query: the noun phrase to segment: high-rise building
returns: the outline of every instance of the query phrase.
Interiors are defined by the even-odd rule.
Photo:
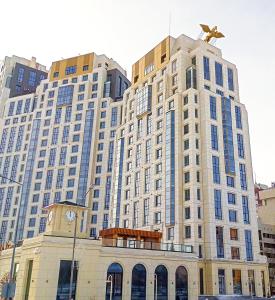
[[[261,205],[257,209],[258,216],[259,232],[260,246],[261,254],[267,256],[268,265],[269,269],[269,275],[270,287],[271,295],[275,295],[275,187],[274,185],[270,188],[266,188],[259,191],[259,198]]]
[[[132,87],[125,92],[123,104],[122,123],[117,135],[111,211],[110,216],[111,226],[161,231],[165,242],[192,245],[201,263],[201,277],[207,272],[207,294],[226,294],[232,287],[235,294],[242,294],[242,281],[249,282],[250,295],[255,294],[255,280],[263,282],[263,274],[259,268],[265,262],[265,258],[260,255],[257,224],[247,113],[244,105],[240,102],[237,72],[236,66],[223,58],[221,50],[207,43],[182,35],[177,38],[169,37],[165,39],[134,64],[132,70]]]
[[[0,178],[0,242],[11,240],[14,233],[16,219],[19,213],[18,239],[35,236],[45,229],[47,213],[43,208],[51,204],[64,200],[70,200],[80,204],[84,204],[90,208],[85,224],[90,232],[91,236],[98,236],[98,230],[108,226],[108,221],[115,132],[120,121],[122,96],[124,91],[130,84],[126,77],[126,72],[113,60],[101,55],[89,54],[58,61],[52,64],[48,78],[42,81],[34,93],[15,97],[9,97],[5,102],[0,141],[0,174],[4,177]],[[19,182],[22,186],[10,181],[6,177]]]
[[[34,93],[41,80],[47,78],[47,72],[46,67],[36,62],[36,58],[32,56],[31,60],[20,57],[14,55],[11,57],[6,56],[4,60],[0,62],[0,116],[2,116],[5,103],[8,98],[14,97],[22,95]]]

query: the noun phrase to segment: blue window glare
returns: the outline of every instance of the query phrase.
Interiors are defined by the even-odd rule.
[[[12,205],[13,193],[13,187],[9,187],[7,192],[5,206],[4,205],[3,217],[8,217],[10,213],[11,203]]]
[[[238,129],[242,129],[242,117],[241,108],[239,106],[235,106],[235,114],[236,122],[236,126]]]
[[[74,131],[80,131],[81,127],[81,124],[75,124],[74,127]]]
[[[216,104],[216,98],[212,96],[210,96],[210,115],[211,119],[217,120],[215,119],[217,119]]]
[[[99,198],[100,192],[99,190],[94,190],[94,198]]]
[[[36,219],[34,218],[30,218],[29,221],[29,227],[35,227]]]
[[[38,208],[37,206],[32,206],[31,208],[31,212],[30,212],[32,215],[37,214]]]
[[[53,90],[51,91],[49,91],[48,94],[48,99],[49,99],[54,97],[55,91]]]
[[[72,104],[73,94],[74,89],[74,85],[66,85],[68,86],[63,86],[59,87],[58,91],[57,102],[57,106],[68,105]]]
[[[28,84],[31,86],[35,86],[36,78],[36,73],[32,71],[30,71],[29,76]]]
[[[64,176],[64,169],[58,169],[57,177],[56,182],[56,187],[57,189],[62,188],[63,184]]]
[[[70,164],[74,164],[77,163],[77,156],[72,156],[70,159]]]
[[[88,75],[83,75],[82,77],[82,81],[87,81],[88,79]]]
[[[43,205],[42,203],[43,207],[45,207],[49,206],[50,202],[50,193],[46,192],[48,193],[44,193],[43,200]]]
[[[246,252],[246,257],[247,261],[253,261],[253,252],[252,239],[252,235],[251,230],[245,230],[245,236]]]
[[[83,84],[79,85],[78,93],[79,92],[84,92],[85,90],[85,84]]]
[[[13,159],[13,161],[11,171],[10,177],[12,180],[16,180],[17,171],[19,163],[19,155],[15,155]]]
[[[59,159],[59,165],[65,165],[66,163],[67,147],[61,147]]]
[[[75,64],[74,66],[70,66],[66,67],[65,72],[66,75],[68,75],[76,73],[77,67]]]
[[[78,145],[73,145],[72,148],[72,153],[77,153],[78,151]]]
[[[27,100],[26,98],[24,109],[24,113],[28,113],[30,110],[30,106],[31,100],[29,97]]]
[[[228,204],[234,204],[235,206],[236,202],[236,195],[232,193],[227,193],[228,200]]]
[[[83,110],[83,104],[77,104],[76,108],[78,112],[79,111]]]
[[[222,220],[222,208],[221,195],[221,191],[215,189],[214,192],[214,196],[215,212],[215,219],[220,220]]]
[[[42,217],[40,218],[39,229],[39,233],[43,233],[45,231],[46,227],[47,218],[46,217]]]
[[[226,177],[227,185],[227,186],[231,187],[235,187],[235,181],[234,177],[228,176]]]
[[[53,129],[52,138],[52,142],[51,140],[52,145],[56,145],[58,141],[59,129],[59,127],[57,127]]]
[[[9,139],[7,147],[7,152],[12,152],[15,138],[16,127],[12,127],[10,133]]]
[[[212,160],[213,172],[213,182],[217,184],[220,184],[220,174],[219,161],[219,157],[215,156],[212,156]]]
[[[10,102],[9,106],[8,115],[8,116],[12,116],[14,111],[15,106],[15,102]]]
[[[51,189],[52,185],[53,175],[53,170],[48,170],[47,173],[46,177],[45,190],[47,190]]]
[[[229,221],[232,222],[237,222],[237,211],[235,210],[229,210]]]
[[[104,209],[107,210],[109,209],[110,200],[111,194],[110,195],[111,189],[111,176],[107,176],[106,180],[105,189],[105,194],[104,205]]]
[[[118,112],[118,108],[117,107],[113,107],[115,108],[112,108],[111,117],[111,127],[113,127],[117,125]]]
[[[8,128],[4,128],[3,132],[2,130],[2,135],[0,145],[0,153],[4,153],[6,144],[6,142],[8,134]]]
[[[27,231],[27,238],[32,238],[34,236],[34,232],[32,229],[31,231]]]
[[[83,114],[79,113],[75,115],[75,121],[80,121],[82,119],[82,115]]]
[[[215,74],[216,84],[220,86],[223,86],[223,69],[222,64],[221,64],[217,62],[215,62]]]
[[[108,161],[107,172],[111,172],[112,170],[113,161],[114,149],[114,143],[112,140],[109,144],[108,159]]]
[[[234,91],[234,85],[233,70],[230,68],[227,69],[228,81],[228,86],[229,90]]]
[[[66,199],[68,200],[72,200],[73,198],[73,191],[67,191],[66,194]]]
[[[18,71],[18,75],[17,80],[20,84],[23,80],[24,74],[24,68],[19,68]]]
[[[51,150],[50,148],[50,153],[49,157],[48,166],[54,166],[55,164],[56,152],[56,148],[52,148]]]
[[[248,197],[246,196],[242,196],[242,204],[243,214],[243,218],[244,224],[250,224],[250,217],[249,208]]]
[[[69,176],[77,175],[76,174],[76,169],[74,166],[73,168],[69,168]]]
[[[73,179],[68,179],[67,182],[67,187],[74,187],[74,184],[75,180]]]
[[[90,108],[94,108],[94,102],[89,102],[88,105],[89,110]]]
[[[62,112],[62,108],[61,107],[56,109],[55,119],[54,123],[56,124],[60,124]]]
[[[79,94],[78,97],[78,101],[80,101],[84,100],[84,94]]]
[[[67,106],[66,108],[65,117],[65,123],[71,122],[72,108],[71,106]]]
[[[62,141],[63,145],[65,143],[68,143],[69,135],[70,126],[68,125],[69,126],[64,126],[63,130]]]
[[[100,177],[95,177],[95,185],[100,185],[101,180]]]
[[[80,139],[80,135],[79,134],[75,134],[74,136],[73,134],[73,142],[79,142]]]
[[[210,71],[209,58],[205,57],[203,57],[204,73],[204,79],[206,80],[210,80]]]
[[[222,97],[222,118],[223,132],[224,150],[225,168],[225,172],[228,174],[235,174],[235,166],[234,149],[233,136],[232,125],[231,104],[231,100],[228,98]]]
[[[213,125],[211,125],[211,142],[212,150],[218,150],[218,130],[217,126]]]
[[[17,103],[16,114],[21,114],[22,112],[23,104],[23,100],[19,100]]]
[[[247,190],[247,183],[246,168],[245,164],[240,163],[239,165],[240,171],[240,179],[241,189],[243,190]]]
[[[244,158],[245,156],[244,148],[243,135],[241,134],[237,134],[237,138],[238,150],[238,154],[240,158]]]

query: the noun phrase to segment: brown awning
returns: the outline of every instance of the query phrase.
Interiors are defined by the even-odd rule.
[[[108,228],[110,229],[105,229],[100,231],[99,234],[99,236],[103,237],[118,236],[128,237],[132,237],[149,238],[160,239],[162,238],[162,234],[161,232],[153,231],[139,230],[124,228]]]

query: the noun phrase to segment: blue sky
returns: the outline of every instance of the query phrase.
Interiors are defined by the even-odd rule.
[[[28,58],[35,56],[37,60],[49,67],[52,61],[93,51],[99,54],[103,53],[119,62],[128,72],[130,77],[131,65],[161,40],[169,34],[169,12],[171,16],[171,35],[175,37],[183,33],[193,38],[197,38],[200,32],[199,23],[215,25],[225,34],[226,38],[217,42],[216,46],[222,49],[224,58],[236,64],[238,68],[241,100],[246,106],[249,114],[251,142],[254,170],[258,182],[270,184],[271,181],[275,181],[275,7],[275,0],[233,0],[229,1],[219,0],[194,0],[190,1],[180,0],[73,0],[49,0],[45,2],[34,0],[10,0],[1,2],[1,12],[0,25],[1,31],[0,58],[13,54]]]

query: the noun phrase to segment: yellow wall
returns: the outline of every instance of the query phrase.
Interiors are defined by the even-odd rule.
[[[169,61],[170,57],[170,36],[166,38],[139,60],[132,66],[132,84],[137,84],[145,80],[150,76],[151,76],[166,65]],[[146,67],[150,65],[151,63],[154,64],[154,70],[148,74],[144,76],[144,71]],[[162,63],[161,57],[164,57],[165,55],[165,58]]]
[[[93,69],[94,57],[94,53],[89,53],[91,54],[87,54],[70,58],[54,62],[52,64],[50,71],[50,81],[60,80],[66,78],[77,76],[89,73],[91,73]],[[76,73],[67,75],[65,73],[66,68],[70,66],[77,66],[77,68]],[[83,66],[86,66],[84,65],[89,65],[88,70],[84,71],[83,70]],[[54,74],[55,72],[59,72],[58,76],[54,78]]]

